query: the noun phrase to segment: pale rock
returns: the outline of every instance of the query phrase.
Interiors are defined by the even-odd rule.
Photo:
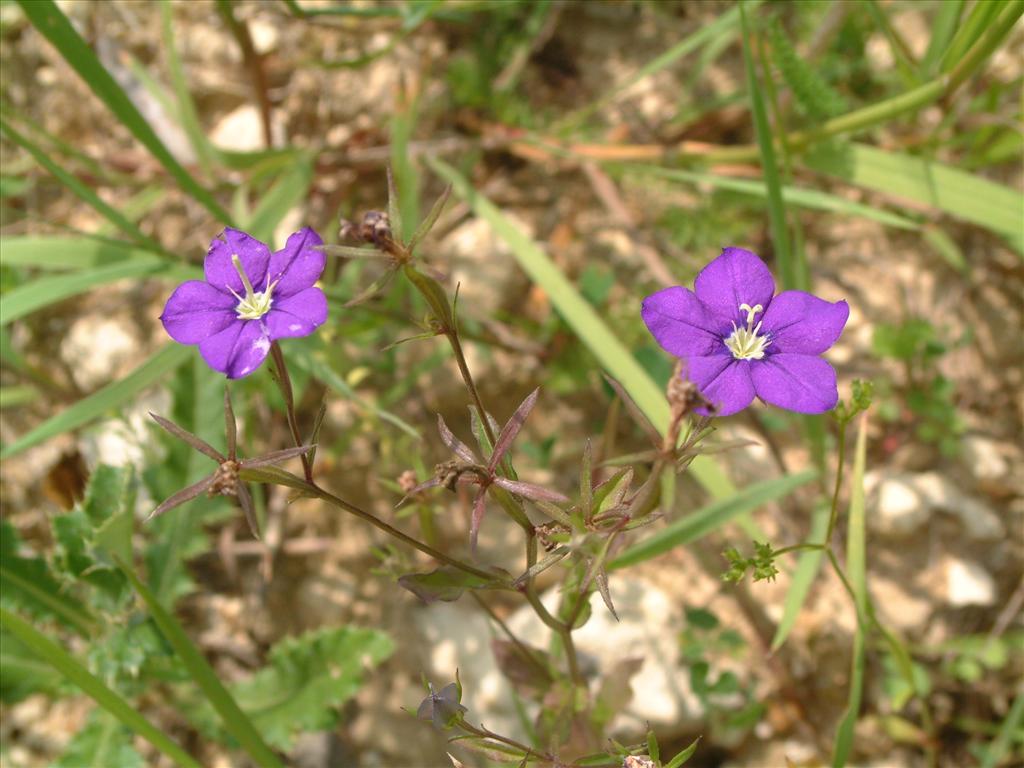
[[[236,152],[254,152],[266,149],[264,143],[261,117],[258,109],[255,105],[243,104],[219,119],[210,134],[211,143],[220,149]],[[271,133],[274,146],[282,144],[284,139],[283,124],[271,118]]]
[[[973,605],[989,606],[994,605],[997,599],[996,585],[990,574],[978,564],[952,557],[946,564],[946,584],[947,590],[946,599],[951,606],[958,607]]]
[[[280,34],[278,26],[266,19],[260,18],[255,18],[249,22],[249,30],[252,40],[253,46],[257,54],[264,55],[276,49],[280,39]]]
[[[961,442],[962,457],[974,477],[981,481],[1000,480],[1009,473],[1009,464],[996,441],[979,435],[971,435],[963,438]]]
[[[114,378],[139,357],[140,340],[129,324],[118,319],[91,313],[76,320],[61,343],[60,355],[69,368],[76,383],[82,390],[92,390]]]
[[[631,679],[633,696],[623,712],[613,720],[610,731],[614,733],[644,731],[648,723],[667,739],[699,726],[705,713],[703,706],[690,687],[688,672],[682,660],[678,638],[683,622],[678,600],[649,582],[615,574],[609,584],[613,602],[622,621],[616,621],[596,592],[591,598],[592,615],[585,625],[572,634],[584,669],[595,666],[599,673],[591,681],[592,690],[622,660],[633,657],[643,657],[641,669]],[[550,629],[543,625],[530,606],[524,606],[509,618],[508,625],[516,637],[529,638],[532,644],[545,648],[550,636]],[[542,596],[542,602],[553,612],[561,596],[558,589],[551,589]]]
[[[906,537],[916,532],[927,520],[930,514],[927,505],[921,495],[913,486],[909,475],[882,476],[876,473],[870,473],[865,479],[865,484],[869,490],[869,513],[867,517],[867,523],[871,530],[882,535],[897,537]]]
[[[527,738],[517,715],[515,699],[512,687],[501,672],[490,649],[489,640],[495,635],[487,617],[467,598],[455,603],[437,602],[417,609],[414,620],[428,657],[424,660],[432,683],[438,688],[455,681],[455,674],[457,669],[464,688],[462,703],[469,711],[467,717],[473,722],[485,722],[489,729],[515,739]],[[535,646],[537,640],[527,635],[519,635]]]
[[[908,473],[894,473],[874,470],[865,477],[865,485],[868,492],[869,504],[868,524],[872,531],[881,535],[899,538],[912,535],[937,513],[947,513],[958,518],[965,532],[972,540],[987,541],[999,539],[1005,535],[1005,528],[999,516],[981,501],[962,492],[950,478],[938,472]]]
[[[871,577],[871,591],[876,605],[886,624],[906,632],[916,632],[923,630],[932,610],[932,606],[927,597],[917,596],[906,590],[901,583],[876,575]]]
[[[84,430],[79,441],[80,449],[88,467],[92,469],[101,464],[123,467],[128,466],[140,467],[144,465],[153,452],[153,431],[156,426],[148,413],[166,414],[170,407],[171,395],[164,389],[153,389],[144,394],[123,410],[120,417],[101,421]],[[144,487],[140,484],[138,502],[141,507],[149,503]]]
[[[492,311],[501,308],[510,296],[509,286],[517,277],[518,269],[514,255],[505,241],[497,237],[490,225],[482,218],[473,218],[455,229],[442,240],[438,247],[438,252],[446,254],[452,266],[451,285],[459,284],[459,306],[489,307]],[[530,236],[530,229],[521,220],[515,219],[514,224]]]
[[[951,514],[958,518],[969,537],[976,540],[993,540],[1001,538],[1005,535],[1005,529],[998,515],[982,502],[961,492],[950,478],[938,472],[927,472],[913,476],[912,482],[916,490],[925,500],[931,511],[939,511]]]

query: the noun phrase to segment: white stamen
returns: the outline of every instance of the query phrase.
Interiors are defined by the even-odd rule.
[[[758,304],[753,306],[745,303],[739,305],[739,310],[746,314],[746,327],[738,327],[735,322],[732,323],[733,333],[723,341],[735,359],[749,359],[760,360],[765,356],[765,350],[771,343],[768,335],[759,335],[762,323],[758,322],[754,325],[755,316],[763,311],[762,305]]]

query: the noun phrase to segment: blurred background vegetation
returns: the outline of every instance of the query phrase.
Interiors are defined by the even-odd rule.
[[[423,218],[448,183],[454,192],[421,253],[452,291],[483,400],[501,422],[536,385],[542,400],[517,444],[519,471],[569,493],[588,437],[604,455],[645,448],[643,434],[600,375],[636,367],[662,388],[673,367],[639,321],[639,300],[664,285],[685,284],[725,245],[745,246],[766,258],[783,285],[850,302],[852,319],[830,358],[846,399],[854,377],[875,382],[864,472],[850,484],[867,492],[868,584],[882,618],[904,640],[914,664],[911,683],[883,643],[868,644],[864,687],[849,673],[856,619],[840,584],[812,552],[790,561],[774,585],[723,585],[721,549],[760,531],[781,547],[820,529],[839,437],[833,423],[756,407],[718,424],[722,452],[706,457],[671,491],[670,522],[749,486],[816,470],[817,478],[774,503],[750,504],[670,552],[612,576],[617,605],[636,635],[596,637],[620,656],[638,652],[636,636],[660,634],[647,652],[671,663],[674,698],[641,674],[610,732],[623,742],[639,740],[648,720],[668,749],[704,737],[690,765],[816,765],[831,759],[835,729],[852,701],[856,717],[852,762],[885,765],[1013,765],[1024,759],[1022,567],[1024,561],[1022,83],[1021,1],[986,0],[738,3],[705,1],[411,0],[403,2],[0,2],[0,364],[3,511],[0,759],[7,765],[269,764],[258,737],[297,765],[446,765],[444,738],[409,715],[423,697],[421,674],[443,684],[459,669],[477,719],[522,733],[527,716],[486,650],[494,629],[467,601],[423,608],[393,580],[415,560],[358,522],[272,488],[255,494],[266,542],[253,542],[230,502],[205,498],[143,526],[154,503],[210,471],[209,462],[154,430],[146,411],[163,414],[222,447],[221,381],[192,350],[169,343],[157,318],[174,284],[197,275],[210,240],[230,223],[275,246],[304,224],[337,243],[339,221],[386,208],[389,166],[407,229]],[[323,280],[332,316],[318,335],[286,345],[306,429],[325,402],[317,470],[323,484],[397,524],[465,550],[469,499],[444,496],[433,507],[395,511],[403,471],[423,479],[447,453],[433,431],[437,413],[468,436],[467,402],[448,350],[436,339],[394,343],[417,334],[427,306],[372,261],[330,259]],[[246,456],[289,444],[280,397],[264,370],[232,386]],[[481,559],[514,564],[502,520],[491,514],[481,533]],[[619,357],[592,332],[594,312],[625,349]],[[95,706],[108,691],[147,722]],[[499,595],[495,610],[514,624],[519,603]],[[220,679],[246,715],[218,707]],[[665,406],[648,393],[648,415]]]

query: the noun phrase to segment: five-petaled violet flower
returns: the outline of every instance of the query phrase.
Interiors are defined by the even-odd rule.
[[[213,239],[204,262],[205,281],[188,281],[179,286],[167,301],[161,319],[168,334],[182,344],[198,344],[201,355],[210,367],[232,379],[243,377],[253,372],[264,362],[273,341],[281,338],[307,336],[326,321],[327,303],[323,292],[314,285],[324,269],[326,255],[316,247],[324,243],[313,229],[307,227],[289,236],[284,248],[272,254],[267,246],[240,230],[225,228],[222,239]]]
[[[716,407],[715,415],[728,416],[748,406],[756,396],[769,404],[800,413],[822,413],[836,406],[838,398],[835,370],[819,356],[837,341],[849,316],[849,307],[845,301],[829,302],[802,291],[787,290],[774,297],[775,283],[767,266],[757,255],[744,249],[728,247],[697,275],[693,292],[680,286],[666,288],[644,299],[641,316],[654,337],[663,348],[687,363],[682,375],[691,380]]]

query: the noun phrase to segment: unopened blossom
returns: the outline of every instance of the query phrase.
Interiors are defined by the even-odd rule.
[[[282,249],[274,253],[264,244],[244,232],[229,227],[224,230],[222,239],[213,239],[204,263],[205,281],[188,281],[179,286],[167,301],[161,320],[167,332],[174,340],[184,344],[198,344],[200,353],[210,367],[231,379],[243,377],[255,371],[264,362],[273,341],[281,338],[307,336],[326,321],[327,313],[326,297],[315,285],[325,266],[325,254],[317,248],[324,242],[313,229],[307,227],[291,235]]]
[[[835,370],[819,356],[835,343],[848,320],[849,308],[845,301],[829,302],[802,291],[791,290],[775,295],[775,282],[766,264],[754,252],[729,246],[697,275],[693,291],[677,285],[647,296],[642,305],[642,318],[661,347],[685,362],[682,374],[696,385],[707,400],[714,404],[714,415],[727,416],[748,407],[755,396],[769,404],[800,413],[817,414],[836,406],[838,398]],[[697,412],[711,413],[706,407]]]

